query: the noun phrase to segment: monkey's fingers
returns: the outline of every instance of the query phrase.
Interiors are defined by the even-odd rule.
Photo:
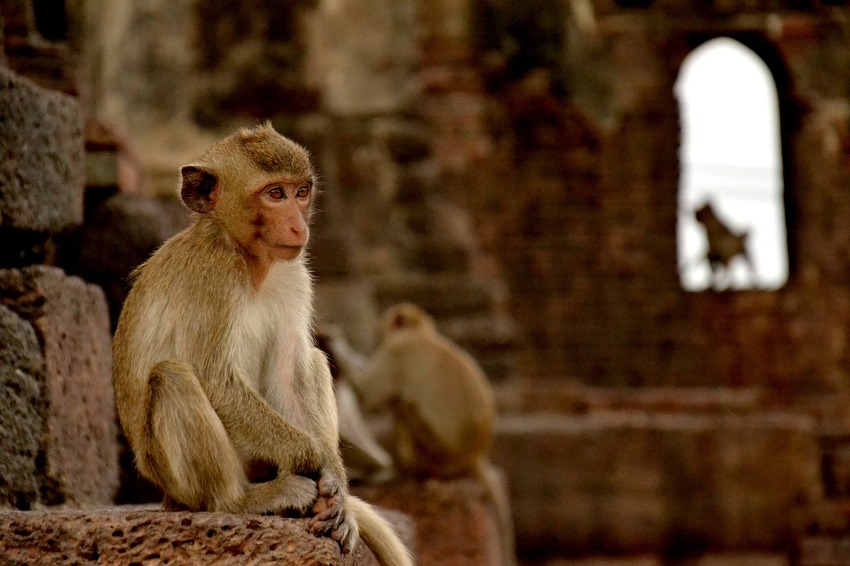
[[[337,541],[340,545],[342,554],[349,554],[353,548],[356,541],[356,533],[348,522],[342,522],[333,532],[331,535],[331,539]]]
[[[317,486],[320,497],[332,498],[334,496],[339,492],[340,485],[339,481],[334,478],[327,476],[323,476],[317,481]]]
[[[336,503],[335,499],[323,496],[320,495],[316,500],[312,508],[313,515],[318,515],[325,512],[325,511]]]
[[[310,531],[315,534],[325,534],[336,527],[340,521],[340,517],[341,505],[334,505],[312,518],[309,523]]]

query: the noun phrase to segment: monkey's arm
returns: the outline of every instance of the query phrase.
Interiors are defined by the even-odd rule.
[[[310,355],[310,361],[306,377],[309,383],[307,390],[313,392],[312,397],[305,408],[307,410],[310,421],[313,425],[312,432],[321,446],[325,456],[331,460],[339,460],[338,451],[339,434],[338,427],[338,416],[333,381],[327,359],[324,353],[319,348],[312,348]]]
[[[239,452],[252,458],[272,460],[283,470],[295,473],[307,473],[319,471],[322,467],[324,450],[318,444],[307,432],[286,420],[240,378],[235,370],[228,370],[226,378],[214,383],[201,381],[213,408],[221,420],[232,442]]]
[[[403,349],[400,344],[390,344],[384,343],[371,357],[364,371],[356,376],[352,376],[352,383],[365,410],[384,408],[394,395],[398,393],[402,365]]]
[[[312,352],[311,361],[306,378],[310,381],[314,395],[307,404],[307,410],[312,423],[312,430],[321,449],[323,462],[320,479],[318,483],[319,498],[314,508],[315,515],[310,522],[310,530],[316,534],[329,533],[333,539],[339,541],[344,553],[350,552],[359,536],[359,528],[347,506],[348,490],[346,472],[339,451],[338,415],[332,380],[326,357],[321,350],[314,348]]]
[[[340,489],[344,490],[347,484],[345,468],[339,450],[339,430],[338,413],[332,379],[326,357],[320,349],[314,348],[311,353],[311,361],[307,378],[311,383],[311,390],[315,394],[305,408],[312,424],[311,431],[315,438],[321,452],[322,463],[321,470],[322,478],[327,478],[329,482],[339,484],[333,491]]]

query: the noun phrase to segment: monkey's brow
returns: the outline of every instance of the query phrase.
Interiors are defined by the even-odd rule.
[[[285,175],[281,176],[275,177],[265,183],[265,187],[274,184],[286,184],[297,185],[306,184],[312,187],[313,183],[312,177],[308,176],[290,176]]]
[[[279,177],[263,182],[254,192],[258,193],[262,192],[271,187],[277,186],[294,185],[298,186],[305,184],[312,188],[314,184],[312,178],[306,177],[301,178],[293,177]]]

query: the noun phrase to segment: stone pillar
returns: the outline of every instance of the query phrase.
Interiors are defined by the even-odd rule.
[[[77,101],[68,95],[45,89],[5,68],[0,67],[0,269],[0,315],[0,382],[5,401],[0,406],[0,467],[4,481],[0,491],[0,505],[26,509],[38,504],[110,504],[117,485],[117,430],[111,381],[111,340],[106,303],[101,290],[55,268],[42,266],[24,267],[51,260],[54,235],[80,224],[83,217],[84,151],[82,122]]]
[[[111,376],[111,336],[106,303],[102,290],[75,277],[69,277],[57,268],[36,266],[23,269],[0,270],[0,298],[19,318],[6,309],[3,321],[13,321],[9,328],[15,331],[23,348],[7,355],[29,363],[5,364],[6,375],[13,370],[19,386],[6,379],[7,387],[19,401],[9,406],[0,407],[0,421],[15,421],[25,440],[33,434],[38,439],[37,454],[32,454],[31,442],[24,442],[25,450],[0,455],[0,463],[10,457],[28,470],[34,470],[39,492],[38,500],[43,504],[101,505],[111,503],[118,484],[118,457],[117,430]],[[19,369],[14,366],[31,369],[29,374]],[[24,508],[33,499],[24,499]],[[27,331],[24,320],[32,327]]]

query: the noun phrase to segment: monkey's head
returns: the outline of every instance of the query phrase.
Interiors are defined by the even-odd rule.
[[[421,308],[411,303],[399,303],[388,308],[382,316],[380,327],[380,334],[379,338],[382,340],[388,336],[395,332],[406,330],[417,330],[421,331],[432,332],[436,330],[435,324],[432,318]]]
[[[308,152],[301,146],[277,132],[267,123],[251,129],[242,129],[215,144],[197,162],[181,167],[181,197],[186,206],[194,212],[212,218],[243,250],[257,258],[276,260],[292,260],[299,256],[309,240],[309,224],[315,179]]]
[[[694,213],[697,221],[703,224],[712,221],[710,220],[717,217],[710,202],[705,202],[700,208],[696,209]]]

